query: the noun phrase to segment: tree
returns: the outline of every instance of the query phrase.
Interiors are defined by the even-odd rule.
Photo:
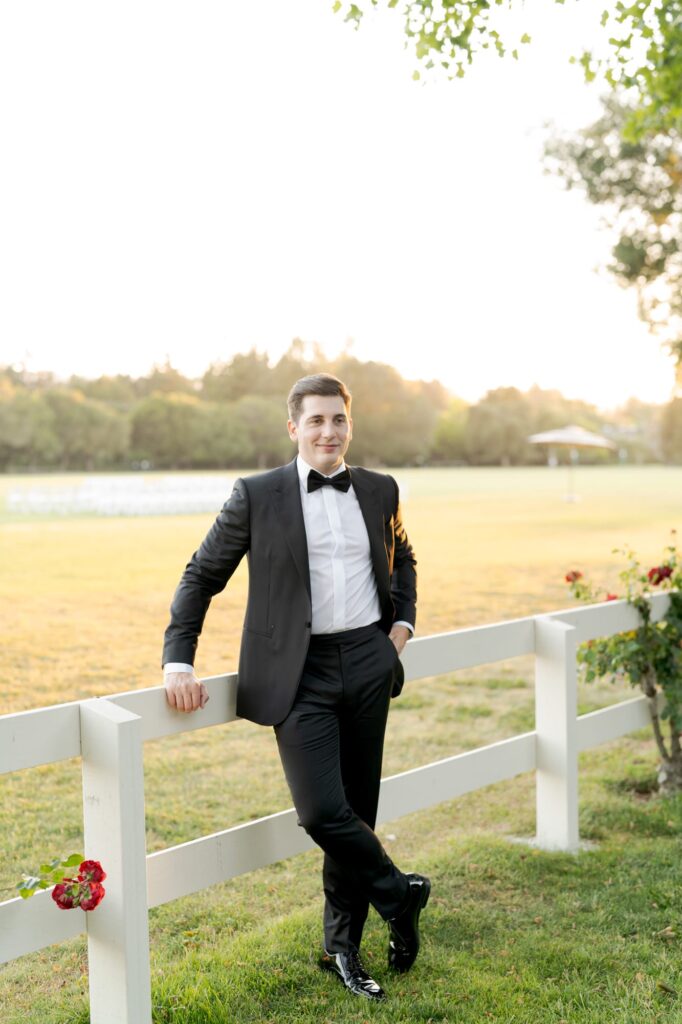
[[[682,171],[682,0],[604,0],[605,8],[595,5],[595,41],[600,52],[598,34],[606,35],[607,47],[599,58],[591,50],[571,59],[582,65],[586,80],[607,83],[613,93],[605,102],[605,117],[577,136],[553,143],[549,150],[569,186],[583,185],[590,201],[605,205],[618,234],[610,268],[621,283],[637,288],[641,316],[654,332],[662,335],[677,363],[678,376],[682,384],[682,269],[680,220]],[[521,6],[523,0],[446,0],[368,0],[363,6],[337,1],[333,10],[345,12],[345,19],[358,27],[366,9],[383,7],[400,11],[405,20],[406,46],[411,44],[422,69],[459,78],[482,51],[492,49],[501,57],[510,49],[500,34],[502,7]],[[525,32],[517,43],[530,43],[530,37]],[[518,45],[512,46],[511,55],[518,58]]]
[[[155,468],[187,468],[193,466],[202,436],[203,403],[196,397],[184,394],[157,393],[143,399],[134,409],[131,418],[131,448],[133,457],[140,461],[149,461]]]
[[[405,381],[394,367],[374,361],[361,362],[346,351],[329,368],[348,385],[352,395],[351,411],[356,432],[350,448],[350,461],[363,465],[382,463],[392,466],[423,463],[428,455],[439,410],[447,405],[449,394],[439,385],[416,381]]]
[[[240,413],[236,403],[211,403],[205,402],[201,404],[202,414],[197,430],[196,443],[192,465],[217,468],[232,467],[244,468],[254,465],[257,460],[257,454],[246,423]]]
[[[489,390],[481,401],[470,409],[466,424],[464,443],[466,457],[470,463],[478,465],[518,465],[533,460],[532,449],[526,439],[531,432],[531,422],[528,405],[523,395],[518,389],[512,387]]]
[[[515,388],[500,388],[489,391],[478,403],[469,409],[464,432],[464,451],[469,463],[479,465],[530,465],[543,463],[547,451],[526,441],[530,434],[575,423],[589,430],[602,430],[602,422],[594,407],[583,402],[567,399],[559,392],[534,386],[524,393]],[[601,452],[589,450],[585,455],[585,461],[602,462],[605,457]]]
[[[128,375],[119,374],[114,376],[104,375],[94,379],[90,379],[78,376],[72,376],[69,380],[69,387],[78,390],[87,397],[103,402],[109,403],[119,408],[131,407],[138,398],[138,382]],[[174,375],[178,371],[172,371]]]
[[[244,395],[235,405],[235,412],[243,426],[250,442],[251,461],[261,469],[277,466],[292,459],[295,451],[286,429],[287,413],[284,401],[257,395]]]
[[[121,461],[127,452],[128,444],[128,422],[126,417],[102,403],[86,399],[80,391],[63,388],[54,388],[45,392],[44,401],[53,413],[53,429],[59,443],[59,461],[63,469],[75,469],[84,468],[89,470]]]
[[[547,169],[562,178],[568,189],[580,188],[591,203],[601,206],[616,236],[609,269],[623,286],[635,286],[638,295],[640,315],[654,333],[662,337],[682,371],[682,137],[676,131],[646,135],[633,142],[626,135],[626,128],[633,109],[614,96],[604,98],[604,115],[587,128],[572,135],[556,136],[546,144]]]
[[[682,127],[682,41],[682,0],[638,0],[628,3],[617,0],[604,0],[605,7],[595,4],[595,38],[601,32],[610,46],[602,58],[589,51],[571,59],[581,64],[587,81],[600,80],[632,97],[632,110],[627,129],[633,137]],[[518,60],[519,47],[531,42],[530,36],[524,32],[518,40],[504,40],[499,29],[504,13],[503,8],[522,7],[523,0],[441,0],[368,0],[362,5],[336,0],[332,10],[345,14],[345,20],[359,28],[366,9],[393,9],[403,16],[407,47],[411,45],[420,68],[428,72],[443,72],[450,78],[461,77],[482,51],[493,50],[501,57],[508,53]],[[421,71],[416,69],[412,77],[419,78]],[[566,0],[553,0],[563,7]]]
[[[247,395],[262,395],[270,392],[270,368],[267,353],[260,353],[254,348],[246,353],[238,353],[226,362],[218,362],[211,364],[202,379],[202,396],[211,401],[235,401]]]
[[[682,398],[675,398],[664,408],[661,426],[661,440],[664,458],[667,462],[682,464]]]
[[[328,362],[327,358],[317,343],[307,344],[300,338],[295,338],[288,349],[280,358],[270,371],[270,393],[285,400],[292,385],[298,378],[317,372],[317,367],[324,367]]]
[[[655,461],[662,461],[664,457],[662,446],[662,422],[666,406],[659,404],[645,403],[631,397],[622,407],[613,411],[610,418],[615,432],[613,437],[627,454],[628,461],[639,464]]]
[[[445,463],[456,463],[465,461],[465,445],[466,429],[469,407],[463,399],[453,398],[446,409],[442,412],[437,421],[434,432],[430,455],[433,461]]]
[[[171,365],[169,357],[163,365],[154,365],[148,377],[139,378],[137,382],[138,395],[151,395],[158,392],[169,393],[175,393],[194,394],[196,389],[193,381],[187,378]]]
[[[58,458],[60,453],[59,440],[55,431],[55,416],[42,395],[24,388],[13,388],[7,380],[0,380],[0,468],[4,471],[17,467],[52,465]]]

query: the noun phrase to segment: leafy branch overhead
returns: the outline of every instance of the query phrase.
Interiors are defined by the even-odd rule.
[[[612,2],[604,7],[594,2],[595,47],[570,59],[582,66],[586,80],[604,82],[628,96],[632,109],[628,130],[633,136],[682,126],[682,0],[638,0],[634,3]],[[506,10],[523,9],[523,0],[397,0],[369,0],[361,5],[336,0],[331,8],[358,29],[368,10],[391,11],[403,18],[406,46],[413,49],[417,64],[413,77],[419,78],[422,72],[442,72],[449,78],[462,77],[480,53],[490,49],[502,57],[508,54],[518,59],[520,47],[532,41],[526,32],[517,39],[505,39],[503,24]],[[553,0],[558,6],[569,7],[579,0]]]
[[[677,364],[678,378],[682,375],[682,0],[637,0],[632,4],[614,0],[605,7],[594,3],[594,43],[592,49],[569,58],[582,67],[585,79],[608,85],[602,118],[579,133],[551,140],[547,147],[548,167],[564,179],[568,187],[583,187],[589,201],[601,206],[616,236],[609,269],[621,284],[636,288],[641,319],[666,343]],[[407,47],[412,46],[419,69],[453,78],[462,76],[484,49],[518,57],[520,44],[532,41],[526,32],[516,41],[502,38],[506,11],[523,8],[523,0],[443,0],[434,3],[429,0],[368,0],[368,9],[387,8],[402,13]],[[365,12],[362,6],[337,2],[333,7],[358,28]],[[569,8],[579,0],[554,0],[554,4]],[[571,17],[568,8],[560,18]]]

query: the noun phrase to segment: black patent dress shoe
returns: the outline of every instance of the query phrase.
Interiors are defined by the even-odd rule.
[[[399,973],[403,973],[409,970],[415,961],[420,948],[419,917],[421,912],[427,904],[431,889],[431,884],[428,878],[411,872],[408,876],[410,886],[407,904],[398,916],[388,920],[389,940],[388,962],[390,967]]]
[[[320,962],[322,969],[330,971],[335,974],[352,994],[373,1000],[380,1000],[385,998],[385,992],[367,973],[361,961],[358,950],[352,947],[347,952],[331,954],[325,953]]]

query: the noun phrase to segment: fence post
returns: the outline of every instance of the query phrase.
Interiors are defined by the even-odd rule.
[[[105,898],[97,908],[86,915],[88,950],[91,1024],[151,1024],[151,987],[150,978],[142,742],[141,717],[105,699],[92,699],[81,702],[80,709],[83,787],[84,847],[86,858],[101,860],[107,873]]]
[[[578,810],[577,686],[575,627],[556,619],[537,617],[535,621],[536,655],[535,670],[536,768],[536,846],[550,850],[576,851],[579,847]]]

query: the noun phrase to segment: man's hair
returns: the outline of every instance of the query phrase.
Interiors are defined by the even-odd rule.
[[[303,399],[308,395],[333,396],[337,395],[342,397],[349,416],[352,397],[350,392],[344,383],[338,378],[331,374],[325,372],[306,376],[300,379],[294,384],[288,395],[287,402],[289,417],[291,421],[298,423],[302,410]]]

